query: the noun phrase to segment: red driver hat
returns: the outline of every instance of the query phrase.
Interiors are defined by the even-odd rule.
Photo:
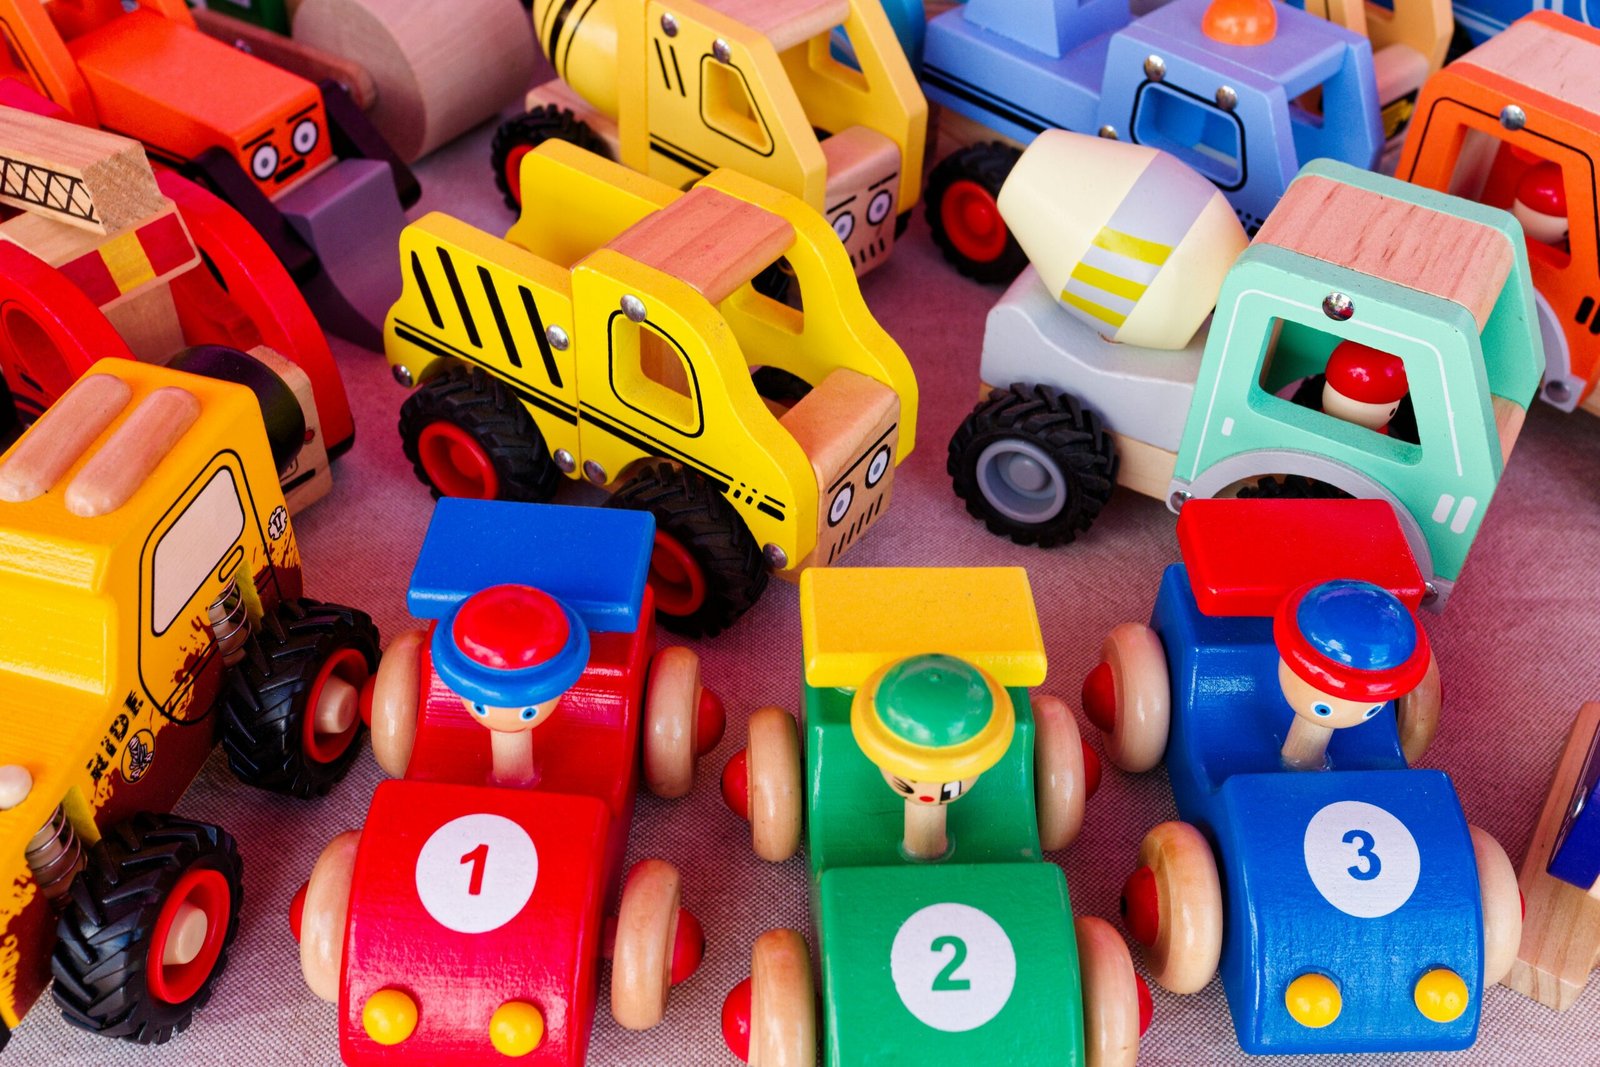
[[[1336,697],[1353,700],[1393,700],[1413,690],[1426,675],[1431,656],[1429,642],[1413,613],[1390,592],[1369,582],[1341,579],[1319,583],[1308,583],[1286,596],[1275,613],[1273,635],[1279,654],[1296,675],[1320,691]]]
[[[1327,383],[1340,394],[1358,402],[1377,404],[1397,403],[1407,394],[1408,384],[1403,363],[1398,357],[1355,341],[1346,340],[1340,343],[1330,355],[1326,372]]]
[[[1531,210],[1540,214],[1566,219],[1568,213],[1561,169],[1556,163],[1543,162],[1525,171],[1518,183],[1515,199]]]

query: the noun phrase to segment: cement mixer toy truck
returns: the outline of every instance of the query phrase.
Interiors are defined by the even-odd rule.
[[[568,140],[681,189],[718,168],[735,169],[798,197],[826,216],[851,256],[857,275],[884,263],[921,193],[928,106],[879,0],[685,0],[668,8],[645,0],[594,0],[581,8],[581,18],[563,0],[537,0],[532,6],[535,34],[560,79],[535,88],[527,99],[528,113],[502,124],[493,144],[494,174],[511,207],[521,203],[518,163],[530,148],[549,138]],[[835,47],[840,29],[850,45],[848,56]]]
[[[1087,529],[1119,483],[1167,502],[1175,512],[1190,498],[1221,494],[1383,498],[1394,506],[1428,583],[1427,603],[1441,608],[1457,579],[1544,370],[1526,249],[1511,215],[1327,160],[1307,165],[1250,245],[1219,192],[1173,158],[1146,147],[1054,131],[1026,151],[1000,197],[1000,208],[1033,260],[988,316],[981,367],[984,397],[951,438],[947,465],[957,493],[990,529],[1021,543],[1062,544]]]

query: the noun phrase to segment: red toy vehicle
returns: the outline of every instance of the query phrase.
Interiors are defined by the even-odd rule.
[[[618,890],[640,763],[654,793],[681,797],[692,784],[695,758],[721,739],[722,705],[699,685],[697,660],[687,649],[655,651],[653,606],[645,582],[655,535],[648,513],[457,499],[440,500],[412,578],[408,607],[414,615],[442,620],[392,643],[370,701],[376,753],[385,769],[406,776],[376,789],[364,830],[340,835],[323,851],[293,915],[306,980],[315,993],[340,1004],[340,1052],[346,1064],[478,1064],[502,1053],[532,1065],[584,1063],[602,956],[613,958],[612,1010],[622,1026],[641,1030],[660,1022],[670,986],[694,973],[704,944],[699,925],[679,904],[679,874],[664,861],[642,860]],[[556,627],[569,675],[559,679],[559,697],[526,698],[518,727],[487,726],[525,698],[487,707],[460,685],[453,662],[483,639],[484,618],[470,614],[477,599],[504,590],[557,605],[568,614]],[[501,616],[493,628],[522,642],[533,629]],[[507,758],[507,745],[528,757],[521,765]],[[521,785],[507,785],[510,767]]]

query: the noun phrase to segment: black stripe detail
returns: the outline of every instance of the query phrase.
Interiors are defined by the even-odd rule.
[[[581,29],[581,25],[588,14],[596,5],[599,0],[589,0],[588,6],[583,9],[577,16],[567,36],[566,47],[562,56],[560,66],[563,80],[567,80],[566,71],[570,63],[570,54]]]
[[[1578,307],[1574,321],[1579,324],[1584,324],[1589,318],[1594,309],[1595,301],[1593,297],[1585,296],[1581,301]]]
[[[731,479],[725,473],[686,453],[644,432],[597,411],[592,407],[580,405],[579,417],[648,455],[667,456],[695,469],[717,483],[720,491],[727,492],[731,486]]]
[[[545,326],[533,295],[526,286],[519,286],[521,297],[525,312],[536,337],[545,371],[552,386],[559,389],[563,384],[558,365],[554,357],[547,335]]]
[[[577,412],[563,401],[498,375],[497,369],[482,359],[460,350],[437,338],[424,334],[408,324],[396,321],[395,332],[398,338],[441,358],[459,359],[476,364],[497,375],[499,380],[526,402],[569,424],[577,425]]]
[[[674,88],[671,76],[667,69],[665,56],[662,49],[659,39],[653,39],[653,43],[658,62],[664,81],[665,87],[670,91]]]
[[[680,96],[687,98],[687,91],[678,61],[675,45],[669,45],[669,50],[672,60],[674,73],[676,74],[680,92]]]
[[[552,64],[556,63],[556,47],[562,29],[572,10],[580,0],[563,0],[551,21],[545,41],[545,51]]]
[[[445,248],[441,244],[438,248],[438,254],[469,339],[473,347],[482,348],[482,343],[478,330],[469,307],[452,259]]]
[[[782,511],[763,501],[757,505],[757,510],[762,512],[782,522],[785,517]]]
[[[522,360],[507,320],[497,291],[493,283],[493,279],[486,267],[478,265],[477,272],[489,305],[509,363],[514,368],[522,368]]]
[[[945,71],[924,65],[922,79],[927,85],[942,90],[983,110],[1007,120],[1024,129],[1037,134],[1056,127],[1052,121],[1044,116],[1018,108],[985,92],[980,88]]]
[[[418,253],[414,249],[410,256],[412,272],[431,320],[435,328],[442,329],[444,325],[433,291],[422,267]]]
[[[656,137],[652,137],[651,150],[702,176],[709,174],[713,170],[710,166],[701,164],[686,156],[675,146],[670,145]]]

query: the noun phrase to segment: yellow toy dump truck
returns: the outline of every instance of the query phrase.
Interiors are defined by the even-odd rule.
[[[894,467],[913,450],[918,394],[911,364],[866,308],[842,246],[824,219],[800,200],[733,171],[717,171],[686,194],[563,142],[549,142],[523,157],[521,179],[539,191],[503,241],[439,212],[407,226],[399,247],[406,288],[385,323],[386,352],[397,381],[417,388],[401,409],[400,433],[419,478],[441,495],[540,501],[551,498],[562,474],[613,490],[612,505],[651,511],[658,522],[651,582],[661,620],[683,633],[716,633],[754,604],[769,576],[835,562],[887,507]],[[803,310],[764,297],[749,283],[781,258],[792,267]]]
[[[304,427],[283,381],[237,351],[196,348],[178,358],[196,374],[114,358],[94,364],[0,460],[0,1046],[49,982],[69,1023],[142,1043],[162,1042],[185,1027],[208,998],[238,926],[241,860],[224,829],[168,815],[220,737],[235,773],[249,784],[300,797],[324,794],[354,761],[360,731],[359,694],[378,664],[378,631],[361,611],[301,599],[301,559],[276,475]]]
[[[501,125],[491,151],[496,179],[512,207],[521,204],[520,159],[530,148],[551,138],[571,141],[682,189],[720,166],[737,170],[798,196],[828,217],[860,275],[883,263],[921,194],[928,105],[878,0],[684,0],[667,7],[649,0],[534,0],[532,14],[536,37],[559,77],[528,94],[528,112]]]

